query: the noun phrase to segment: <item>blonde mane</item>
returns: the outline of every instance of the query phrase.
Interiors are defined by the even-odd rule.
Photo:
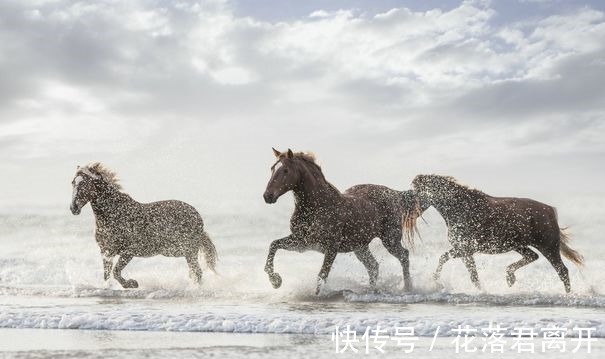
[[[316,161],[316,157],[314,153],[310,152],[304,152],[300,151],[302,152],[293,152],[293,158],[299,158],[309,162],[311,162],[316,165],[319,166],[319,165]],[[287,152],[284,152],[280,154],[279,159],[286,158],[287,158]]]
[[[293,159],[300,159],[312,165],[318,170],[320,174],[323,178],[325,181],[325,177],[322,170],[320,165],[317,163],[315,154],[311,152],[294,152],[293,155]]]
[[[294,153],[295,158],[296,157],[301,158],[305,160],[313,163],[319,166],[319,164],[317,163],[315,154],[311,152],[298,152]]]
[[[78,171],[81,171],[85,173],[88,172],[94,176],[98,176],[105,182],[115,188],[121,191],[122,187],[116,173],[100,162],[94,162],[87,165],[78,168]]]

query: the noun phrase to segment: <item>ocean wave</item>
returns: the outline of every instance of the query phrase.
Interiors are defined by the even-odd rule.
[[[365,315],[358,313],[348,315],[306,314],[287,314],[197,313],[167,313],[159,311],[137,310],[106,310],[94,312],[79,310],[75,308],[53,309],[46,308],[36,310],[29,307],[27,310],[15,309],[6,310],[0,313],[0,328],[9,328],[108,330],[151,331],[251,333],[296,334],[310,334],[319,335],[333,333],[336,327],[347,328],[362,334],[369,327],[373,329],[379,327],[393,334],[398,327],[414,327],[414,336],[433,336],[439,327],[438,335],[443,337],[456,336],[456,329],[468,326],[479,329],[488,327],[493,321],[475,318],[437,318],[429,316],[412,317],[406,318],[402,317]],[[605,319],[595,319],[546,318],[530,321],[524,318],[509,318],[503,317],[493,322],[503,328],[510,328],[506,335],[511,336],[512,329],[517,327],[532,328],[538,333],[544,328],[567,328],[567,336],[573,337],[578,335],[572,328],[593,328],[592,337],[605,338]]]
[[[200,288],[180,289],[153,289],[121,290],[109,288],[76,287],[0,286],[0,296],[7,298],[0,311],[0,328],[77,329],[155,331],[308,334],[322,335],[332,333],[337,326],[363,333],[367,327],[386,329],[393,333],[397,327],[413,327],[416,336],[433,336],[439,326],[439,336],[454,336],[458,327],[486,328],[493,322],[507,328],[533,328],[539,333],[541,328],[558,327],[568,328],[568,336],[578,335],[572,328],[577,327],[594,328],[593,337],[605,337],[605,315],[599,315],[605,305],[605,297],[576,295],[547,296],[538,294],[501,295],[434,292],[405,294],[352,292],[339,290],[327,292],[319,296],[290,295],[282,298],[266,297],[264,293],[249,294],[249,298],[237,294],[237,299],[226,299],[223,294]],[[534,306],[560,307],[556,316],[533,310]],[[479,305],[478,310],[469,310],[467,305]],[[415,310],[405,306],[419,304]],[[381,306],[377,303],[402,304]]]
[[[217,298],[216,293],[210,290],[202,289],[195,287],[179,289],[152,288],[146,289],[127,290],[121,289],[92,287],[64,286],[0,286],[0,296],[25,296],[65,298],[101,298],[134,299],[164,299],[168,300],[173,299],[202,298],[200,299]]]
[[[444,292],[422,293],[414,293],[399,295],[388,293],[357,293],[344,291],[343,296],[346,301],[353,302],[378,303],[391,303],[412,304],[423,303],[446,304],[480,304],[506,306],[548,306],[605,308],[605,296],[597,295],[578,295],[574,294],[562,295],[547,295],[536,293],[503,295],[481,294],[450,293]]]
[[[473,294],[455,293],[445,291],[429,292],[415,292],[403,294],[388,292],[357,292],[349,290],[334,290],[325,292],[318,296],[311,294],[295,294],[291,298],[284,294],[283,300],[318,302],[380,303],[393,304],[439,304],[462,305],[467,304],[505,306],[518,306],[531,307],[535,306],[558,307],[596,308],[605,308],[605,296],[598,294],[589,295],[583,294],[572,294],[550,295],[539,293],[526,293],[501,295],[484,293]],[[154,288],[130,290],[81,286],[0,286],[0,296],[35,296],[77,298],[113,298],[136,299],[207,299],[223,299],[227,300],[244,297],[249,300],[261,302],[268,298],[276,298],[263,293],[237,293],[233,296],[225,296],[225,292],[218,292],[211,289],[194,287],[176,289]]]

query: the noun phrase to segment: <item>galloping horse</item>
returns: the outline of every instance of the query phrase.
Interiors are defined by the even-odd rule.
[[[415,204],[411,191],[403,192],[395,191],[383,186],[369,185],[354,186],[343,194],[326,180],[313,155],[301,152],[293,153],[290,149],[283,153],[273,149],[277,161],[272,167],[272,174],[264,194],[265,203],[275,203],[280,196],[292,190],[295,200],[295,209],[290,222],[291,235],[271,242],[265,269],[274,288],[280,287],[282,282],[281,276],[274,272],[274,257],[278,249],[302,252],[313,249],[324,254],[324,261],[318,276],[316,295],[327,278],[337,253],[353,252],[366,268],[370,278],[370,284],[374,287],[378,274],[378,263],[369,249],[369,243],[378,236],[387,250],[399,260],[402,266],[406,290],[411,290],[411,281],[409,271],[408,250],[402,246],[402,216],[406,207]]]
[[[114,278],[125,288],[138,288],[138,282],[132,279],[125,280],[120,273],[133,257],[148,257],[158,255],[173,257],[185,257],[191,273],[197,283],[201,283],[202,273],[198,260],[198,253],[202,251],[210,270],[215,271],[217,256],[215,247],[204,229],[202,218],[193,207],[183,202],[173,200],[148,203],[139,203],[123,192],[114,172],[99,163],[95,163],[78,168],[72,182],[73,194],[70,209],[74,215],[80,214],[82,207],[90,201],[96,220],[95,237],[103,257],[104,279],[108,280],[113,267]],[[120,255],[117,263],[113,266],[113,257]]]
[[[460,184],[452,177],[433,175],[419,175],[414,178],[412,185],[417,194],[417,198],[434,207],[446,221],[449,240],[453,248],[441,256],[434,277],[437,281],[443,266],[450,258],[461,258],[468,270],[474,285],[480,289],[480,285],[473,254],[478,253],[494,254],[515,251],[524,256],[520,260],[508,266],[506,271],[508,285],[512,286],[516,282],[515,271],[539,258],[538,254],[532,250],[530,246],[542,253],[555,269],[563,282],[567,293],[571,290],[568,270],[561,258],[562,254],[577,265],[582,265],[583,259],[579,253],[568,246],[569,238],[563,230],[559,228],[557,214],[555,208],[531,199],[507,197],[492,197],[480,191]],[[419,211],[409,212],[407,222],[408,230],[415,225],[415,219],[423,212]]]

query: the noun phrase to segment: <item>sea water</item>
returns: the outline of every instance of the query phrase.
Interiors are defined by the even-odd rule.
[[[366,330],[380,330],[386,337],[385,353],[403,353],[396,340],[402,329],[415,339],[414,355],[418,357],[439,357],[460,350],[483,350],[486,343],[481,330],[497,324],[505,329],[506,350],[500,357],[519,355],[515,343],[514,327],[536,332],[534,356],[542,356],[541,342],[545,328],[563,328],[568,347],[549,356],[569,357],[580,334],[575,328],[590,328],[592,355],[601,357],[605,338],[605,248],[602,198],[577,197],[558,201],[561,225],[570,225],[571,245],[585,256],[585,266],[579,269],[567,261],[573,290],[567,295],[555,271],[543,257],[518,271],[515,286],[508,288],[505,277],[505,267],[521,257],[515,253],[475,256],[483,290],[474,289],[463,263],[455,259],[448,261],[438,284],[431,278],[439,256],[449,248],[445,225],[436,212],[429,210],[418,226],[423,239],[417,239],[410,257],[414,291],[403,293],[401,267],[376,238],[369,246],[381,265],[377,288],[370,289],[366,271],[352,254],[339,254],[320,296],[315,295],[316,278],[323,258],[321,254],[277,251],[275,269],[283,278],[283,287],[273,290],[263,269],[270,242],[287,234],[291,205],[237,207],[201,213],[219,254],[218,275],[205,270],[203,286],[198,287],[190,281],[185,258],[134,258],[122,274],[139,282],[139,289],[124,290],[113,280],[104,283],[101,257],[93,235],[94,220],[89,207],[77,218],[64,209],[5,211],[0,215],[0,350],[5,357],[70,356],[104,357],[118,353],[133,357],[166,356],[269,356],[280,355],[330,357],[336,355],[339,340],[356,333],[355,352],[349,346],[342,355],[366,356],[363,336]],[[474,346],[462,348],[452,341],[460,336],[460,328],[477,329]],[[587,355],[586,342],[576,354]],[[370,344],[370,354],[383,354]]]

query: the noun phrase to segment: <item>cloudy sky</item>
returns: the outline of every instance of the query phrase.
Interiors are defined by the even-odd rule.
[[[101,159],[120,173],[127,191],[142,201],[176,197],[209,208],[240,202],[260,204],[272,161],[271,147],[315,151],[329,180],[342,189],[358,183],[381,183],[400,189],[407,188],[415,173],[447,173],[495,195],[547,196],[551,194],[603,193],[605,148],[605,5],[604,1],[527,0],[487,1],[307,0],[109,1],[81,2],[57,0],[9,0],[0,2],[0,209],[68,205],[75,165]]]

